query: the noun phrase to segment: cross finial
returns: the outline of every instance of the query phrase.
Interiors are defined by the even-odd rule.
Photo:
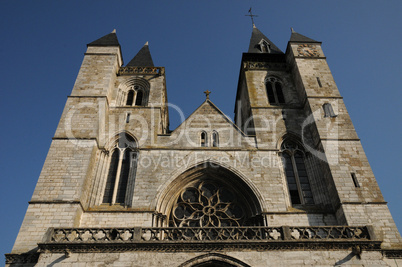
[[[206,99],[209,99],[209,94],[212,93],[208,90],[204,91],[204,92],[206,96]]]
[[[249,12],[248,10],[249,15],[244,15],[246,16],[250,16],[252,22],[252,26],[255,27],[254,21],[253,17],[258,17],[258,15],[253,15],[252,13],[252,9],[250,6]]]

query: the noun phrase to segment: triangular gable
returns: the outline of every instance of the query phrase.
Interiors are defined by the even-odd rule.
[[[240,134],[244,137],[246,136],[244,132],[236,125],[232,122],[232,120],[225,115],[211,100],[207,99],[201,104],[201,105],[174,130],[173,129],[172,134],[176,133],[178,130],[179,132],[182,127],[189,127],[189,123],[187,123],[192,121],[194,116],[195,117],[199,114],[205,115],[205,111],[202,110],[207,106],[211,107],[213,112],[217,112],[214,114],[219,114],[222,119],[228,124],[228,126],[232,127]],[[207,117],[209,115],[213,115],[213,113],[207,113]]]

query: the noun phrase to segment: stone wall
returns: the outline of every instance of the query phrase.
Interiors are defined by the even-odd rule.
[[[362,266],[400,266],[402,259],[384,259],[381,252],[363,252],[360,260],[350,251],[334,251],[234,251],[213,253],[213,251],[209,252],[161,252],[157,253],[153,252],[101,253],[87,253],[79,254],[71,253],[68,258],[63,254],[49,254],[45,253],[41,255],[37,266],[48,266],[54,264],[63,264],[63,266],[74,266],[79,264],[81,266],[129,266],[133,267],[156,266],[189,267],[197,263],[212,261],[227,263],[232,264],[232,266],[251,266],[255,267],[280,266]]]

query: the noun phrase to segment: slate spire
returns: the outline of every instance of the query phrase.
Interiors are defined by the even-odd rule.
[[[120,46],[120,45],[117,38],[116,31],[117,30],[113,30],[112,32],[92,42],[86,45],[89,46]]]
[[[318,41],[312,39],[296,32],[292,27],[291,30],[291,36],[289,41],[292,42],[302,42],[304,43],[309,42],[313,42],[317,43]]]
[[[154,65],[150,52],[148,42],[146,42],[144,46],[141,49],[135,56],[127,65],[128,66],[154,66]]]
[[[260,53],[279,54],[283,54],[283,52],[271,41],[260,31],[258,29],[255,25],[253,25],[252,36],[251,36],[249,48],[248,53]]]

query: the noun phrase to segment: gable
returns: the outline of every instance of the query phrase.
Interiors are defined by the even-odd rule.
[[[244,147],[253,146],[254,142],[254,138],[248,137],[220,110],[208,99],[199,106],[185,121],[172,132],[168,141],[175,146],[179,146],[196,148],[200,148],[201,136],[202,131],[206,134],[206,141],[207,143],[205,147],[212,147],[213,139],[213,134],[217,133],[219,144],[216,146],[220,148],[225,147]]]

